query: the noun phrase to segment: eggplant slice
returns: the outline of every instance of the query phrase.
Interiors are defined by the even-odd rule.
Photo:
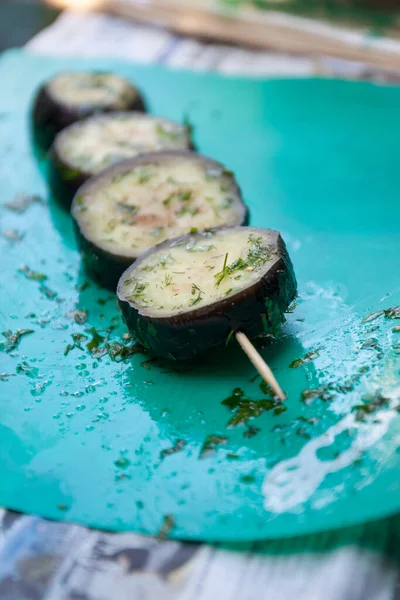
[[[176,152],[170,151],[149,154],[120,163],[102,172],[80,188],[74,199],[71,211],[75,225],[78,241],[86,268],[93,278],[103,285],[115,290],[118,281],[124,270],[136,260],[138,256],[160,242],[193,231],[210,229],[221,226],[234,226],[244,224],[247,218],[247,208],[243,202],[240,190],[231,172],[226,170],[220,163],[191,152]]]
[[[224,346],[234,331],[243,331],[250,338],[265,334],[277,335],[284,318],[284,313],[296,296],[296,280],[292,264],[285,245],[278,231],[249,227],[233,227],[179,237],[160,244],[143,255],[123,273],[117,288],[118,301],[127,326],[153,355],[177,359],[188,359],[213,347]]]
[[[57,133],[66,127],[80,120],[99,113],[130,110],[141,111],[146,111],[145,102],[139,90],[127,80],[115,74],[107,72],[85,71],[87,72],[62,72],[51,78],[41,86],[36,96],[32,111],[32,119],[34,138],[40,149],[46,150],[50,147]]]
[[[57,135],[51,150],[49,160],[49,182],[53,195],[64,204],[70,205],[74,195],[80,186],[92,176],[109,166],[146,153],[163,150],[187,150],[192,148],[189,126],[179,124],[169,120],[135,112],[121,112],[91,117],[69,126]]]

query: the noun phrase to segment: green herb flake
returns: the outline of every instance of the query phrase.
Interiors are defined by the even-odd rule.
[[[64,356],[67,356],[71,350],[72,351],[75,347],[75,345],[73,344],[67,344],[67,345],[64,350]]]
[[[32,270],[26,265],[21,265],[18,270],[20,272],[24,274],[27,279],[35,280],[40,281],[44,281],[48,278],[45,274],[37,272]]]
[[[181,451],[186,445],[186,441],[183,439],[177,439],[175,443],[171,448],[165,449],[160,452],[160,459],[162,460],[168,456],[172,455]]]
[[[160,226],[157,226],[152,230],[148,233],[153,237],[159,237],[163,235],[164,235],[164,227]]]
[[[222,281],[229,273],[229,269],[227,266],[228,257],[228,253],[226,253],[224,259],[222,270],[214,275],[215,281],[216,279],[215,286],[219,286]]]
[[[0,341],[0,350],[9,353],[17,348],[23,336],[33,333],[33,330],[29,329],[18,329],[17,331],[13,332],[9,330],[2,332],[2,334],[6,339]]]
[[[385,310],[384,313],[386,318],[391,319],[400,319],[400,306],[396,306]]]
[[[235,271],[248,269],[249,270],[254,270],[264,265],[271,257],[272,251],[270,247],[262,245],[262,236],[256,237],[254,235],[250,235],[248,239],[250,247],[245,258],[240,257],[229,265],[227,264],[228,258],[228,253],[225,256],[222,270],[214,275],[215,281],[215,285],[219,286],[223,279],[228,276],[232,275]]]
[[[207,458],[216,453],[216,448],[221,445],[226,445],[228,442],[228,438],[223,436],[217,435],[211,435],[206,438],[201,449],[199,456],[200,460],[201,459]]]
[[[383,310],[372,313],[363,319],[362,323],[370,322],[378,318],[383,315],[388,319],[400,319],[400,306],[394,306]]]
[[[250,439],[256,436],[261,430],[260,428],[249,425],[251,426],[247,426],[247,428],[245,432],[243,434],[244,437]]]
[[[175,526],[175,521],[172,515],[168,514],[164,516],[160,529],[156,537],[158,540],[162,540],[166,539],[172,530]]]
[[[105,338],[105,337],[99,334],[97,330],[93,327],[90,328],[85,330],[92,335],[92,339],[86,344],[86,348],[92,353],[104,342]]]
[[[310,389],[306,389],[302,392],[301,396],[301,400],[307,405],[311,404],[314,400],[319,399],[325,402],[329,402],[333,399],[335,395],[333,392],[333,386],[329,385],[325,385],[318,388]]]
[[[75,288],[78,292],[82,292],[86,290],[89,286],[90,285],[88,281],[85,281],[81,284],[79,284],[75,286]]]
[[[177,216],[183,216],[187,214],[194,216],[199,212],[199,208],[194,206],[183,206],[175,212],[176,217]]]
[[[118,468],[121,469],[125,469],[129,467],[130,466],[130,462],[126,457],[120,456],[119,458],[114,461],[114,465]]]
[[[235,331],[231,330],[228,335],[226,341],[225,345],[226,345],[227,347],[230,342],[234,334],[234,332]]]
[[[137,206],[126,203],[119,201],[116,203],[116,207],[121,211],[126,214],[128,214],[132,216],[136,215],[139,211],[139,209]]]
[[[255,268],[259,267],[265,264],[270,259],[271,255],[271,248],[263,245],[261,236],[257,237],[250,235],[249,237],[250,249],[246,258],[248,265]]]
[[[189,137],[193,135],[195,127],[194,126],[194,125],[190,119],[189,115],[186,113],[185,113],[183,121],[183,126],[185,129]]]
[[[268,383],[264,380],[262,380],[259,385],[260,388],[262,392],[266,395],[273,395],[273,392],[271,388]]]
[[[147,167],[143,166],[136,169],[137,179],[138,183],[140,184],[144,184],[148,182],[150,180],[151,174],[149,167]]]
[[[145,290],[148,284],[148,282],[143,282],[135,278],[132,278],[132,282],[134,285],[133,289],[128,299],[134,299],[143,298],[144,294],[144,290]]]
[[[365,404],[357,405],[352,408],[352,411],[356,413],[355,417],[356,421],[363,421],[367,415],[373,414],[381,408],[386,408],[389,402],[388,398],[384,397],[379,391],[372,398],[368,399],[366,397],[367,403]]]
[[[0,381],[3,382],[7,382],[9,378],[10,377],[15,376],[15,374],[11,374],[4,372],[0,372]]]
[[[64,354],[66,357],[69,353],[69,352],[76,348],[81,349],[79,350],[83,351],[82,343],[86,340],[87,340],[87,336],[83,334],[79,333],[72,333],[71,336],[73,340],[73,344],[68,344],[65,349]]]
[[[88,311],[84,310],[81,310],[76,309],[69,311],[67,314],[67,318],[68,318],[74,321],[78,324],[82,325],[86,323],[88,316]]]
[[[362,343],[360,348],[363,349],[367,349],[371,348],[374,349],[378,347],[378,342],[376,338],[371,338],[366,340]]]
[[[192,306],[196,305],[201,302],[203,293],[201,289],[195,284],[193,282],[191,290],[191,295],[197,297],[191,299],[188,306]]]
[[[226,209],[230,207],[234,202],[234,199],[231,197],[227,197],[221,202],[220,207],[222,209]]]
[[[25,361],[21,362],[23,363],[17,365],[16,370],[17,374],[24,374],[29,377],[32,378],[38,377],[37,376],[39,372],[39,369],[30,365]]]
[[[207,252],[216,247],[212,244],[201,244],[191,243],[189,242],[186,247],[187,252]]]
[[[262,313],[261,315],[261,319],[264,333],[265,332],[268,332],[270,328],[269,328],[267,316],[265,313]]]
[[[165,123],[158,123],[155,128],[157,134],[160,138],[164,138],[171,141],[178,141],[181,136],[181,132],[176,130],[177,129],[173,130],[172,128],[169,124]]]
[[[309,352],[305,355],[305,356],[299,359],[294,360],[289,366],[291,368],[298,368],[303,365],[308,363],[319,357],[319,351],[317,350],[313,350]]]
[[[384,311],[382,310],[370,314],[366,317],[364,318],[362,322],[365,323],[370,322],[375,320],[384,314]]]
[[[230,460],[238,460],[240,459],[239,455],[232,453],[227,453],[226,456],[227,459]]]
[[[164,268],[168,265],[173,264],[175,263],[175,259],[170,255],[172,254],[168,254],[160,257],[159,264],[162,268]],[[150,269],[152,270],[156,267],[154,266]]]
[[[166,287],[170,286],[173,282],[172,281],[172,275],[169,273],[165,273],[164,282],[164,286]]]
[[[47,298],[50,300],[54,300],[57,298],[58,294],[58,293],[52,290],[46,286],[42,284],[39,288],[40,292]]]
[[[253,400],[246,397],[243,391],[239,388],[235,388],[233,391],[231,396],[222,401],[222,404],[228,408],[231,412],[235,413],[228,423],[228,428],[232,428],[237,426],[246,424],[249,420],[260,416],[267,411],[274,410],[274,414],[279,414],[286,411],[286,407],[278,400],[273,397],[267,399]]]
[[[132,356],[136,354],[146,354],[146,349],[141,344],[137,343],[126,345],[120,342],[115,342],[111,343],[107,343],[105,349],[108,355],[113,362],[120,362],[124,361],[128,359]]]
[[[110,219],[107,223],[106,228],[107,226],[107,231],[111,232],[112,231],[115,229],[118,223],[116,219]]]
[[[177,195],[177,199],[182,202],[186,202],[190,200],[191,200],[193,192],[192,190],[184,190],[186,191],[179,192]]]
[[[247,484],[254,483],[255,481],[255,477],[251,475],[243,475],[240,477],[240,481]]]

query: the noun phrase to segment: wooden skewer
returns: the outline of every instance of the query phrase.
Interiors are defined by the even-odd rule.
[[[284,401],[286,397],[270,368],[244,333],[239,331],[234,334],[241,347],[257,370],[261,376],[270,386],[276,395],[280,400]]]

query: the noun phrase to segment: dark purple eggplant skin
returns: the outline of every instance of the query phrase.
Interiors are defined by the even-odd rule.
[[[169,156],[184,157],[194,153],[182,151],[164,151],[151,153],[126,160],[111,166],[94,176],[78,190],[74,198],[71,208],[77,242],[86,271],[99,285],[114,291],[122,274],[138,257],[133,255],[129,257],[112,253],[103,249],[87,238],[84,231],[74,217],[73,209],[76,202],[86,191],[95,186],[101,186],[110,177],[114,176],[118,173],[144,165]],[[248,208],[243,200],[240,188],[237,183],[232,173],[228,174],[232,181],[234,192],[242,202],[243,210],[240,220],[236,225],[247,225],[249,218]],[[210,167],[223,167],[218,162],[198,154],[195,155]]]
[[[101,113],[114,112],[116,109],[111,106],[106,106],[100,109],[89,105],[82,105],[78,107],[62,103],[53,98],[46,82],[39,89],[34,100],[31,112],[31,127],[34,144],[42,152],[49,150],[57,134],[66,127],[78,121],[93,115]],[[139,91],[138,94],[131,102],[126,104],[125,110],[130,111],[143,112],[147,112],[147,106],[144,98]]]
[[[78,246],[86,272],[99,285],[115,293],[116,287],[122,273],[134,262],[135,258],[127,258],[126,256],[118,255],[108,252],[97,246],[85,237],[76,221],[73,220],[75,234]]]
[[[93,176],[92,174],[72,167],[63,160],[56,148],[54,142],[49,153],[48,159],[46,163],[46,171],[48,184],[54,199],[66,209],[69,210],[73,199],[79,188]]]
[[[292,263],[285,244],[279,233],[275,232],[279,258],[265,275],[250,287],[237,293],[230,297],[195,310],[170,317],[155,317],[141,314],[139,309],[124,296],[124,280],[130,276],[130,270],[126,271],[120,279],[117,290],[118,303],[128,329],[135,335],[151,354],[175,360],[189,359],[212,348],[225,345],[232,332],[243,331],[251,339],[261,335],[279,335],[280,327],[285,320],[284,313],[296,297],[297,284]],[[140,257],[136,263],[137,267],[150,254],[162,248],[168,248],[171,244],[188,241],[192,237],[188,235],[164,242],[151,249]]]

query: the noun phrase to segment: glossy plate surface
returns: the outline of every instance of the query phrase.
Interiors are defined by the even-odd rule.
[[[400,89],[360,83],[320,80],[243,80],[167,71],[156,67],[139,67],[111,61],[38,58],[14,51],[0,58],[1,93],[0,97],[1,305],[1,331],[31,330],[12,351],[13,337],[2,339],[0,395],[0,505],[108,529],[156,533],[162,528],[174,537],[213,540],[272,538],[301,534],[377,518],[399,510],[400,368],[400,313],[389,309],[400,305],[400,204],[399,199]],[[285,413],[278,410],[263,391],[252,367],[238,349],[222,349],[189,364],[166,364],[139,354],[121,362],[92,354],[126,333],[112,295],[90,283],[81,268],[69,216],[47,196],[42,163],[34,153],[29,139],[28,108],[38,84],[61,69],[109,68],[133,80],[144,92],[154,113],[180,120],[186,115],[194,125],[196,142],[201,152],[223,162],[235,172],[251,211],[250,224],[279,229],[288,245],[299,281],[298,307],[288,316],[281,338],[262,351],[288,394]],[[18,194],[40,194],[47,203],[34,202],[22,213],[5,207]],[[385,310],[373,320],[362,322],[370,313]],[[233,399],[222,404],[239,387]]]

